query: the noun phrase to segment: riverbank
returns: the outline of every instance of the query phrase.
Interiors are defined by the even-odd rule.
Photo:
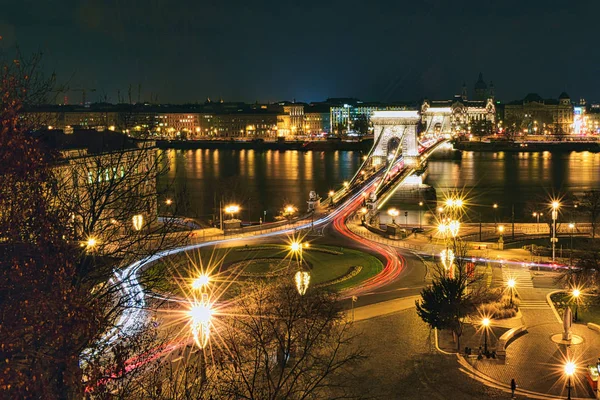
[[[596,152],[600,152],[600,143],[596,142],[532,142],[522,143],[505,141],[489,142],[461,141],[455,141],[453,144],[455,149],[466,151],[489,152],[541,152],[545,151],[552,152],[579,152],[583,151]]]
[[[214,149],[237,150],[280,150],[317,151],[369,151],[373,143],[373,139],[366,139],[359,141],[346,141],[338,140],[316,141],[279,141],[275,142],[257,141],[207,140],[169,141],[167,140],[157,141],[157,147],[164,149]]]

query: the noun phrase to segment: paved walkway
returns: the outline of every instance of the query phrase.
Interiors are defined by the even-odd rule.
[[[575,397],[588,397],[592,395],[585,377],[584,367],[595,362],[600,352],[600,334],[590,330],[584,325],[573,325],[573,332],[584,338],[584,344],[566,347],[553,342],[550,336],[562,332],[562,324],[546,300],[547,295],[552,289],[537,288],[528,269],[511,268],[505,267],[502,274],[507,278],[516,276],[518,291],[521,301],[521,321],[527,328],[528,333],[517,338],[508,346],[505,361],[489,359],[473,362],[473,366],[479,371],[497,381],[509,384],[514,377],[521,389],[558,396],[566,395],[566,385],[562,371],[566,359],[574,359],[580,368],[578,372],[578,382],[573,390]]]

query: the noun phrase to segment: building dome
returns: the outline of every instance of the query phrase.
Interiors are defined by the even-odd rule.
[[[566,92],[562,92],[559,96],[559,100],[571,99],[570,98],[570,97]]]
[[[524,99],[523,101],[524,103],[533,102],[543,103],[543,100],[541,96],[540,96],[536,93],[529,93]]]
[[[477,81],[474,86],[475,90],[485,90],[487,89],[487,85],[483,80],[482,73],[479,73],[479,77]]]

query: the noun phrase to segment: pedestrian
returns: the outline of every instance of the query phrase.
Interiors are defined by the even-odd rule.
[[[516,383],[515,379],[513,378],[511,381],[511,389],[512,397],[514,400],[515,396],[515,391],[517,386]]]

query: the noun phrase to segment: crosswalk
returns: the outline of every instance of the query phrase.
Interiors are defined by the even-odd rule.
[[[502,267],[502,273],[503,283],[505,287],[510,279],[515,279],[515,287],[518,289],[534,289],[531,273],[527,267],[519,268],[514,268]]]
[[[515,287],[518,294],[520,290],[520,303],[519,308],[523,310],[529,309],[532,310],[536,310],[549,309],[550,307],[546,300],[542,297],[536,296],[538,299],[532,299],[524,298],[523,293],[526,289],[534,289],[532,276],[528,268],[525,267],[519,268],[502,267],[502,275],[504,287],[506,287],[510,279],[515,279]],[[531,296],[531,292],[529,292],[528,295]]]
[[[537,300],[521,299],[519,306],[520,309],[549,309],[550,307],[546,300]]]

